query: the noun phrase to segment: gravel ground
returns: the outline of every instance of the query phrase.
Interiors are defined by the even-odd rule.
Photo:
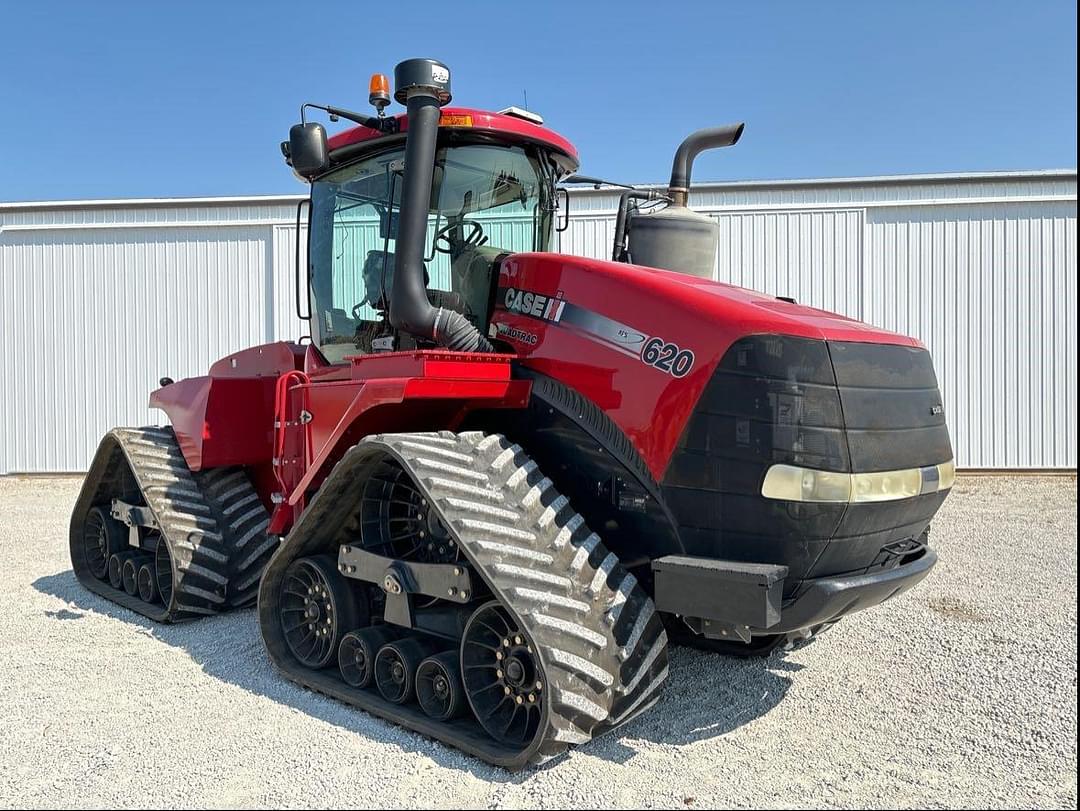
[[[114,807],[201,806],[457,807],[920,806],[1077,806],[1077,508],[1075,479],[962,478],[935,524],[933,539],[942,561],[928,581],[887,605],[849,618],[810,646],[755,661],[736,660],[684,649],[674,650],[670,680],[661,702],[643,717],[541,769],[512,775],[285,682],[270,671],[251,610],[176,627],[156,626],[79,588],[68,566],[66,532],[77,479],[0,479],[0,806]]]

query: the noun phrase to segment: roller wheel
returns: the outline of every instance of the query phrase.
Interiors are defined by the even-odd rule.
[[[131,596],[137,596],[139,593],[138,576],[140,569],[146,560],[146,555],[136,554],[125,560],[122,571],[123,590]]]
[[[137,587],[140,598],[145,602],[154,602],[157,597],[157,584],[154,564],[152,563],[143,563],[139,568],[137,575]]]
[[[380,648],[375,658],[375,682],[380,693],[386,700],[398,704],[408,703],[415,695],[415,675],[420,663],[432,652],[429,646],[414,638],[410,638],[387,643]]]
[[[114,554],[109,558],[108,571],[108,577],[111,587],[118,589],[122,589],[124,585],[124,567],[126,562],[130,559],[139,555],[138,550],[130,550]]]
[[[280,606],[281,623],[289,650],[303,666],[316,669],[325,667],[335,659],[342,638],[347,630],[357,626],[357,607],[348,582],[338,571],[335,559],[326,554],[295,560],[286,572],[282,587]]]
[[[461,644],[461,672],[468,701],[481,725],[496,741],[511,746],[520,746],[533,740],[543,716],[544,691],[546,680],[532,643],[498,602],[490,602],[476,610],[467,623]]]
[[[174,578],[172,558],[167,543],[159,534],[154,547],[153,570],[155,580],[156,592],[160,597],[163,603],[168,606],[172,598]]]
[[[369,687],[374,682],[374,662],[380,648],[398,637],[398,631],[392,626],[380,625],[349,632],[344,635],[338,653],[339,668],[344,681],[351,686],[359,688]]]
[[[463,688],[458,653],[454,651],[448,651],[426,658],[418,667],[416,673],[416,692],[420,706],[427,715],[435,720],[446,721],[459,717],[464,714],[468,707]]]
[[[94,577],[103,580],[107,579],[109,559],[115,554],[124,551],[127,546],[127,528],[118,521],[103,507],[95,507],[88,512],[83,531],[83,549],[87,564]]]
[[[113,554],[109,559],[107,573],[109,583],[114,588],[119,590],[122,586],[122,570],[124,561],[120,554]]]

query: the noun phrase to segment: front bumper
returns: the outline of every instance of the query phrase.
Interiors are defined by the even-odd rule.
[[[796,596],[784,604],[779,622],[767,629],[768,634],[791,632],[835,621],[848,614],[877,605],[906,591],[924,579],[938,560],[935,550],[926,548],[920,557],[891,569],[870,574],[824,577],[804,581]]]
[[[829,624],[849,614],[881,603],[909,589],[924,579],[937,562],[937,555],[932,549],[924,548],[917,554],[906,557],[898,566],[869,573],[834,576],[803,580],[790,599],[780,601],[787,567],[680,556],[663,557],[653,561],[656,608],[660,611],[678,616],[694,632],[712,639],[749,641],[754,636],[786,634]]]

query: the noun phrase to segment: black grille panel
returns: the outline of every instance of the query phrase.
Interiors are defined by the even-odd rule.
[[[886,389],[937,389],[937,381],[929,353],[924,349],[915,347],[872,343],[850,342],[830,342],[829,346],[836,382],[841,387],[864,387]]]
[[[677,521],[687,553],[734,560],[785,564],[791,568],[785,591],[789,596],[802,578],[862,570],[871,565],[884,545],[920,535],[944,498],[943,494],[875,504],[801,504],[764,499],[759,493],[768,466],[780,463],[841,472],[865,472],[925,466],[950,460],[952,453],[932,364],[926,350],[902,346],[833,342],[782,336],[752,336],[735,343],[723,357],[686,428],[662,482],[664,497]]]
[[[852,472],[867,472],[901,469],[941,463],[953,458],[941,399],[929,352],[913,347],[832,341],[828,346],[833,362],[848,440]]]

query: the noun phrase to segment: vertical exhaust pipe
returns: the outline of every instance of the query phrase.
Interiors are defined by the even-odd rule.
[[[698,154],[704,150],[730,146],[738,141],[744,129],[743,122],[730,125],[699,130],[692,133],[682,141],[676,152],[667,194],[672,203],[662,210],[625,216],[620,209],[625,235],[619,230],[616,235],[615,258],[641,265],[679,272],[705,279],[714,279],[719,235],[717,224],[712,218],[687,207],[693,163]],[[625,238],[625,251],[619,252]]]
[[[396,328],[453,350],[470,352],[492,351],[493,347],[483,334],[460,313],[432,306],[428,300],[423,263],[441,107],[451,100],[450,74],[446,65],[431,59],[409,59],[395,66],[395,100],[406,105],[408,123],[405,152],[405,166],[396,244],[395,268],[389,315],[391,324]]]
[[[693,161],[699,153],[706,150],[731,146],[737,143],[742,134],[745,125],[741,122],[734,124],[698,130],[690,134],[679,146],[675,154],[668,192],[674,206],[687,207]]]

